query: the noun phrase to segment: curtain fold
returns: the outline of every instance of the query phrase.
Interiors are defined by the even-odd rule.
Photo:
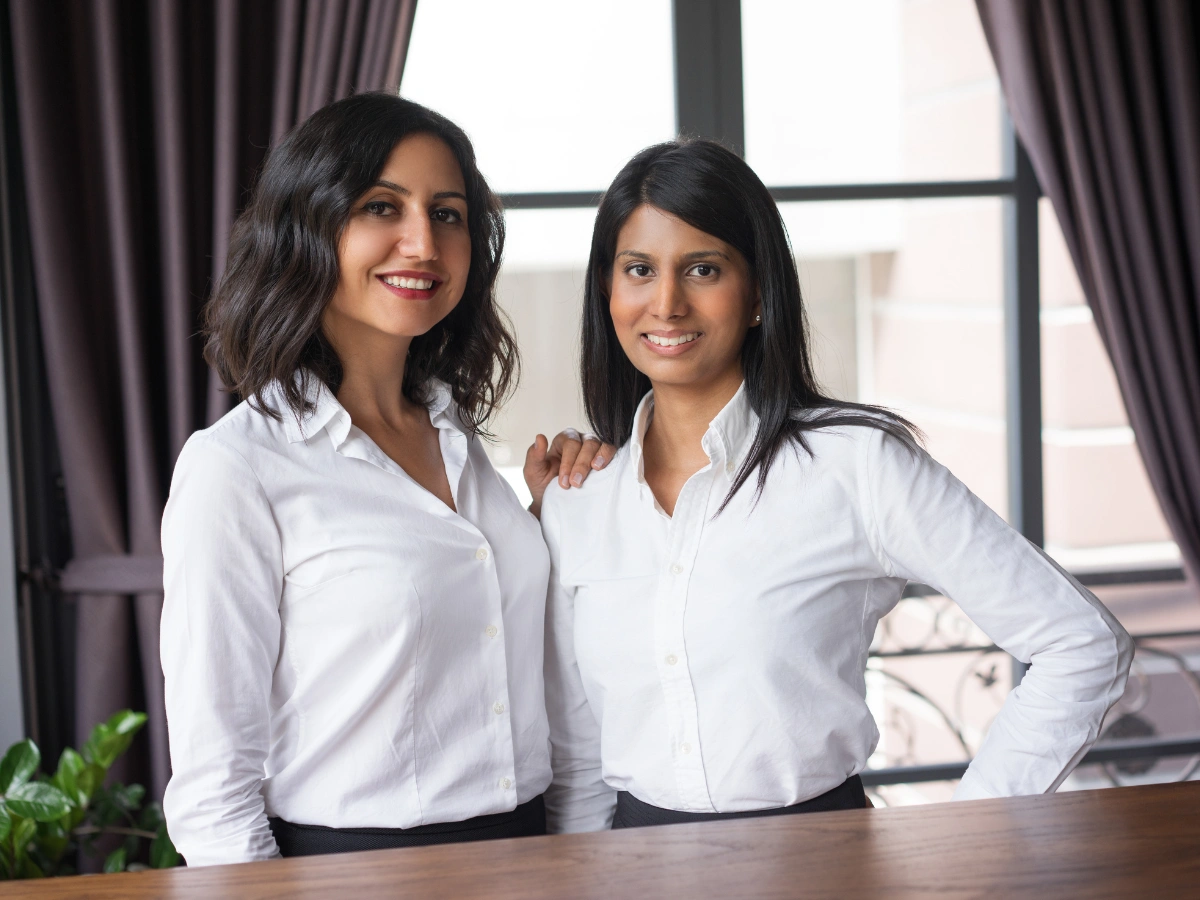
[[[1112,362],[1148,475],[1191,578],[1200,577],[1200,11],[1191,0],[1090,0],[975,0],[1013,122],[1055,212],[1099,332]]]
[[[225,263],[230,228],[269,145],[319,106],[356,91],[398,87],[416,0],[21,0],[10,0],[15,81],[41,342],[62,466],[74,558],[62,575],[61,590],[77,594],[76,729],[80,741],[93,724],[124,706],[142,707],[151,715],[142,759],[134,757],[121,777],[138,778],[158,797],[170,776],[157,639],[162,600],[159,524],[174,461],[189,433],[217,419],[233,404],[202,360],[197,314]]]

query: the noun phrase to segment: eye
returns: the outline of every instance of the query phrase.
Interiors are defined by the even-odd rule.
[[[432,212],[431,216],[435,221],[447,224],[454,224],[461,223],[463,218],[459,211],[453,208],[447,207],[441,207],[436,209]]]
[[[717,274],[719,270],[714,265],[702,263],[692,267],[691,272],[697,276],[703,278]]]
[[[636,263],[626,268],[626,273],[637,278],[649,277],[652,273],[650,266],[643,263]]]
[[[394,205],[389,202],[382,200],[374,200],[367,203],[362,207],[363,211],[373,216],[384,217],[395,213],[396,209]]]

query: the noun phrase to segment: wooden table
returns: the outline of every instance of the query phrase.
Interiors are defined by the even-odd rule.
[[[350,898],[368,900],[378,897],[465,898],[658,898],[693,897],[963,898],[1200,898],[1200,781],[1032,797],[782,817],[327,856],[198,869],[66,878],[0,885],[0,897],[67,898]]]

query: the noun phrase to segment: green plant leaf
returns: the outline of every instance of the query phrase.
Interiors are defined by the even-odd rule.
[[[22,862],[21,873],[21,878],[28,879],[34,879],[46,877],[44,872],[31,857],[25,856]]]
[[[136,784],[125,786],[117,784],[111,790],[111,795],[115,804],[124,811],[130,813],[137,811],[145,794],[145,789],[142,785]]]
[[[95,725],[83,749],[82,754],[86,760],[101,766],[107,769],[123,753],[127,750],[134,736],[146,722],[146,714],[123,710],[114,714],[107,722]]]
[[[151,845],[150,852],[150,865],[154,868],[168,868],[178,866],[181,858],[167,832],[165,824],[159,826],[157,834]]]
[[[61,820],[39,824],[36,840],[36,845],[43,862],[42,868],[47,871],[53,871],[57,874],[56,870],[70,840],[70,833]]]
[[[109,854],[105,860],[103,869],[104,873],[108,874],[121,872],[125,870],[126,862],[126,851],[124,847],[121,847]]]
[[[6,839],[10,833],[12,828],[12,819],[6,804],[3,800],[0,800],[0,844]]]
[[[10,813],[32,820],[31,824],[38,822],[49,822],[64,816],[71,808],[71,802],[65,794],[51,784],[38,782],[28,782],[8,792],[7,803]]]
[[[80,792],[86,796],[88,803],[103,783],[106,776],[106,769],[98,765],[89,763],[77,774],[76,779]]]
[[[138,819],[138,828],[149,831],[156,831],[164,822],[164,817],[161,805],[156,802],[149,802],[142,810]]]
[[[10,746],[0,763],[0,794],[6,794],[12,789],[28,781],[40,763],[40,753],[33,741],[26,739]]]
[[[106,724],[114,734],[131,737],[144,726],[148,718],[146,714],[125,709],[113,714]]]
[[[62,753],[57,769],[50,782],[69,797],[75,805],[86,805],[89,796],[80,790],[79,775],[87,768],[87,764],[80,754],[71,748],[65,748]]]
[[[12,856],[10,860],[11,871],[19,875],[23,870],[29,844],[36,834],[37,823],[30,819],[14,816],[12,828],[11,842]]]
[[[108,763],[102,762],[102,757],[107,754],[107,748],[112,742],[111,732],[106,723],[100,723],[94,727],[80,753],[87,762],[99,765],[105,768],[111,765],[111,759]]]

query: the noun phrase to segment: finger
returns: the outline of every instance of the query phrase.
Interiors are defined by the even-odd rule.
[[[601,446],[600,440],[594,436],[583,441],[571,471],[570,480],[571,484],[577,487],[581,486],[591,470],[595,457]]]
[[[527,469],[531,466],[541,469],[546,464],[546,460],[549,447],[549,443],[546,437],[540,433],[535,436],[535,441],[527,450],[525,465]]]
[[[581,435],[575,428],[565,428],[556,435],[551,444],[554,455],[561,455],[561,450],[566,443],[572,441],[581,442]]]
[[[570,475],[583,443],[577,440],[564,439],[561,451],[558,476],[561,487],[568,488]]]
[[[609,463],[615,455],[617,448],[613,445],[607,443],[603,443],[596,455],[591,464],[593,468],[597,470],[601,469]]]

